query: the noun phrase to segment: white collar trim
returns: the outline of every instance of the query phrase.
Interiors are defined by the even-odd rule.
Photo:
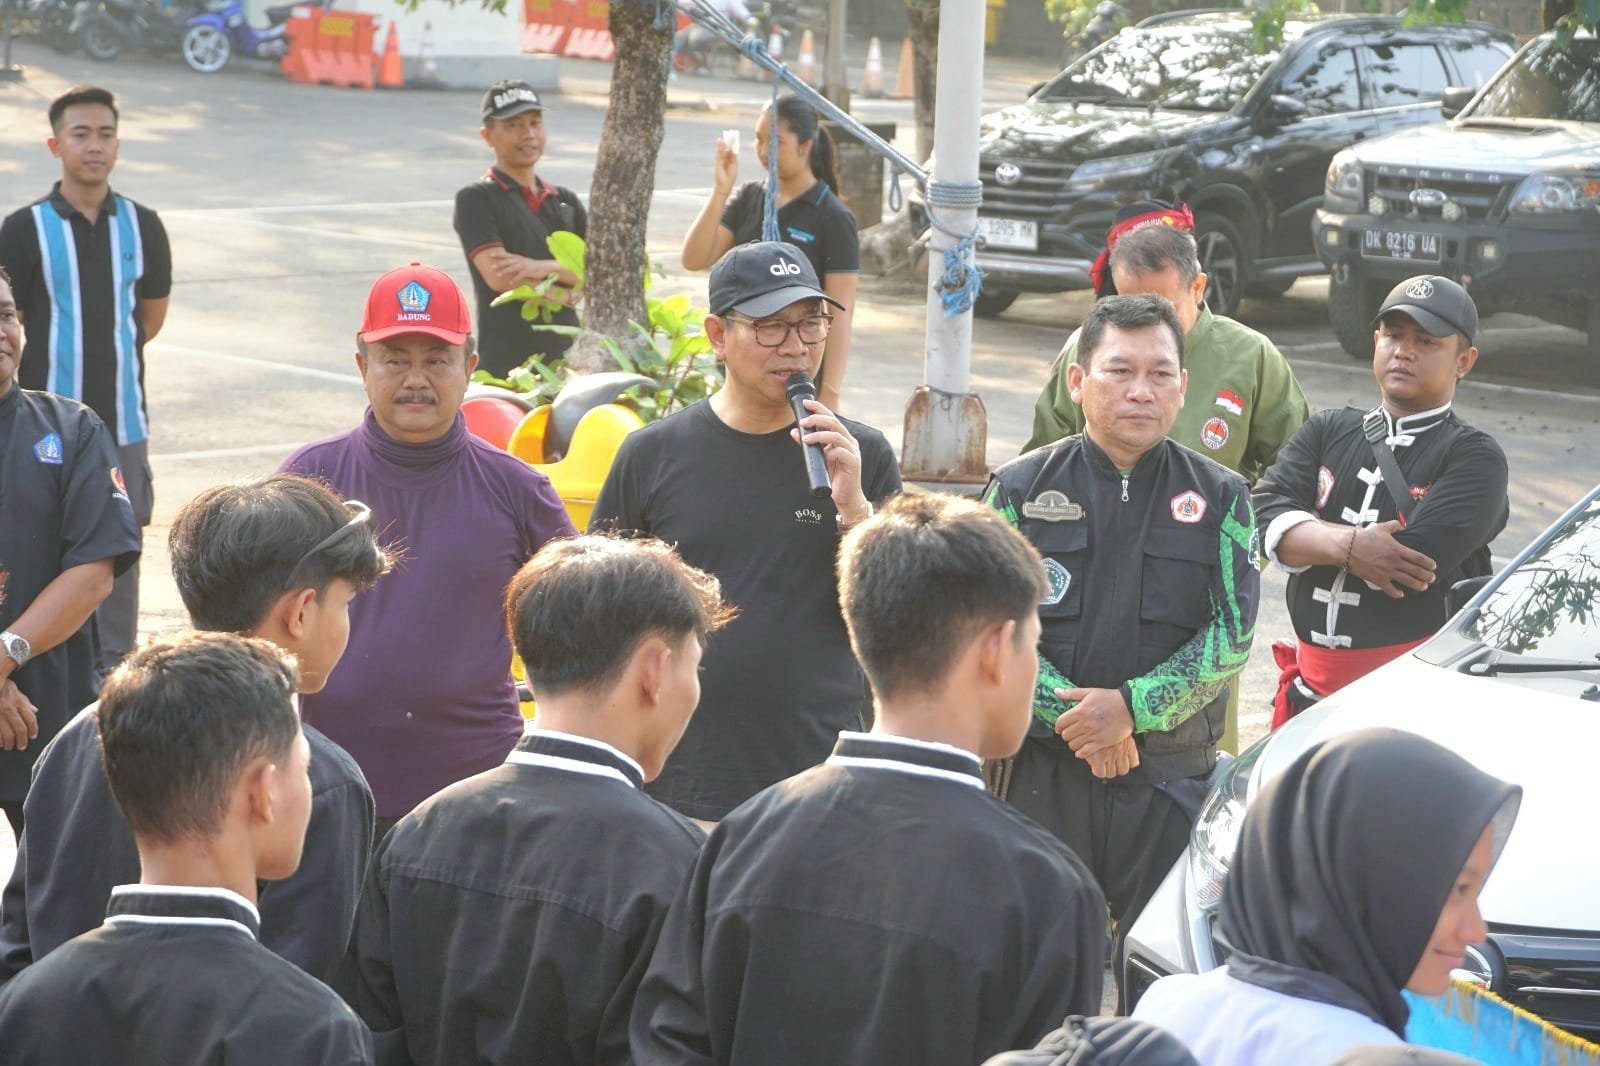
[[[525,726],[524,737],[545,737],[588,746],[610,754],[623,762],[638,773],[641,780],[645,777],[643,768],[636,760],[609,743],[594,738],[582,736],[561,731],[537,728],[531,721]]]

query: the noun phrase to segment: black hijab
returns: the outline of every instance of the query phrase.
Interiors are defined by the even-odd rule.
[[[1336,738],[1308,749],[1263,790],[1249,808],[1220,900],[1220,934],[1233,953],[1227,961],[1230,976],[1282,993],[1356,1010],[1403,1037],[1409,1010],[1400,994],[1421,959],[1456,880],[1486,826],[1494,825],[1494,854],[1497,859],[1520,804],[1521,789],[1483,773],[1452,752],[1420,736],[1389,728],[1371,728]]]

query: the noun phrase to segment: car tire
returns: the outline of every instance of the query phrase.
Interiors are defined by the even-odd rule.
[[[1204,300],[1214,314],[1232,316],[1237,310],[1250,263],[1237,227],[1224,215],[1208,211],[1197,211],[1195,236],[1201,268],[1209,276]]]
[[[1374,356],[1373,322],[1387,292],[1383,284],[1366,277],[1357,267],[1336,269],[1329,279],[1329,316],[1334,333],[1342,348],[1354,359],[1368,361]]]
[[[1019,295],[1018,291],[1002,289],[991,289],[985,286],[974,300],[973,311],[976,316],[985,318],[998,316],[1010,307]]]

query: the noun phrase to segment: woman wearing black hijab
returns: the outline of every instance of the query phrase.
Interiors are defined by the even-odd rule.
[[[1262,791],[1247,813],[1220,903],[1220,938],[1229,950],[1227,965],[1204,975],[1178,975],[1157,981],[1140,1002],[1133,1017],[1161,1026],[1185,1042],[1203,1066],[1260,1063],[1326,1064],[1354,1045],[1401,1044],[1409,1012],[1401,990],[1432,996],[1443,993],[1467,946],[1487,936],[1477,898],[1514,822],[1522,791],[1481,772],[1455,754],[1425,738],[1393,729],[1373,728],[1339,737],[1307,750]]]

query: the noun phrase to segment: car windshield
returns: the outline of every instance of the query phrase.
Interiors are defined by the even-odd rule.
[[[1544,38],[1525,50],[1499,74],[1463,118],[1481,120],[1516,118],[1600,122],[1600,38],[1576,38],[1563,47],[1553,39]]]
[[[1227,32],[1184,24],[1127,30],[1064,70],[1040,94],[1045,100],[1093,99],[1097,101],[1211,111],[1230,111],[1277,60],[1277,51],[1255,52],[1249,32]]]
[[[1600,495],[1590,501],[1537,552],[1516,569],[1485,601],[1477,618],[1465,628],[1465,635],[1511,655],[1590,662],[1600,658]]]

